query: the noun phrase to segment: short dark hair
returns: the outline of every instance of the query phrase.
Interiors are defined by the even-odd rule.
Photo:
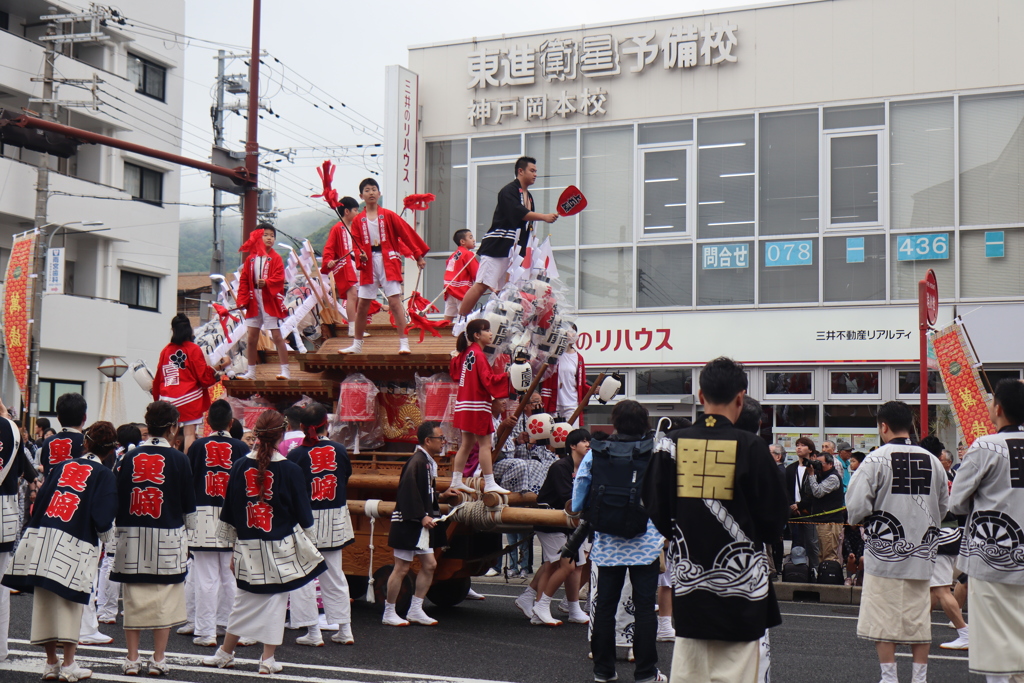
[[[823,453],[825,452],[819,454],[822,459],[828,464],[833,465],[835,459],[832,453]]]
[[[649,429],[649,415],[647,409],[641,404],[634,400],[622,400],[613,407],[611,415],[612,423],[617,434],[636,436],[644,436]]]
[[[236,418],[232,418],[231,427],[230,425],[229,432],[231,437],[237,439],[241,440],[244,435],[244,428],[241,422]]]
[[[569,433],[566,439],[565,445],[567,449],[570,449],[581,442],[591,440],[591,435],[586,429],[578,428]]]
[[[50,420],[45,417],[41,417],[36,420],[36,427],[44,431],[50,427]]]
[[[859,463],[863,462],[866,456],[863,452],[857,451],[853,451],[850,456],[852,460],[856,460]]]
[[[135,423],[127,423],[118,427],[116,431],[116,437],[118,442],[122,447],[126,448],[130,445],[138,444],[141,440],[141,431]]]
[[[461,246],[462,240],[466,238],[467,235],[472,235],[472,231],[466,228],[464,228],[456,231],[453,236],[453,241],[456,246]]]
[[[145,417],[146,424],[150,437],[164,437],[169,431],[173,427],[177,424],[179,417],[179,413],[176,407],[171,403],[164,401],[154,401],[147,406]]]
[[[1013,424],[1018,425],[1024,422],[1024,383],[1016,379],[1004,378],[997,383],[994,393],[994,402],[1002,407],[1005,418]]]
[[[889,401],[880,407],[877,414],[877,424],[885,423],[891,432],[900,432],[904,431],[909,432],[913,429],[913,415],[908,405],[901,401]]]
[[[349,196],[345,196],[340,199],[338,203],[338,208],[342,210],[346,209],[353,210],[357,210],[359,207],[359,202],[355,199]]]
[[[940,457],[942,452],[945,448],[944,444],[934,435],[929,435],[920,440],[919,445],[937,457]]]
[[[427,438],[433,437],[434,430],[440,426],[440,423],[433,421],[425,421],[417,428],[417,440],[419,445],[424,445]]]
[[[188,341],[194,341],[194,335],[191,323],[189,319],[186,315],[180,313],[175,315],[171,322],[172,333],[170,343],[177,345],[181,345]]]
[[[261,230],[266,231],[268,230],[272,232],[276,235],[276,230],[275,226],[271,223],[267,222],[262,222],[257,225],[257,229]]]
[[[808,447],[811,451],[814,454],[818,453],[817,447],[815,445],[812,439],[808,437],[800,437],[795,441],[795,445],[804,445]]]
[[[375,187],[379,190],[380,188],[378,182],[374,178],[370,177],[361,181],[359,185],[359,190],[360,196],[366,187],[371,185]]]
[[[302,415],[301,422],[304,432],[306,427],[316,427],[318,433],[326,431],[328,426],[326,422],[328,412],[326,407],[322,403],[316,402],[307,406]]]
[[[701,371],[699,378],[699,386],[706,400],[718,405],[728,404],[742,391],[746,390],[748,385],[746,374],[742,364],[727,357],[721,356],[707,363]]]
[[[287,421],[289,427],[295,430],[301,425],[305,410],[305,406],[292,405],[283,412],[284,416]]]
[[[744,404],[735,424],[736,428],[756,434],[759,434],[763,413],[761,405],[757,400],[748,395],[744,396]]]
[[[79,427],[86,421],[87,403],[83,395],[79,393],[67,393],[62,395],[57,399],[56,406],[57,417],[61,425],[65,427]]]
[[[530,163],[536,165],[536,159],[532,157],[528,156],[522,156],[516,160],[514,168],[514,172],[516,177],[518,177],[518,172],[521,170],[525,170]]]
[[[230,426],[233,419],[232,409],[230,403],[222,398],[212,403],[207,415],[207,421],[210,427],[216,431],[224,431]]]

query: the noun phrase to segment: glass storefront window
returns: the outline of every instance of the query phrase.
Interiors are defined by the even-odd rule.
[[[824,409],[824,425],[826,429],[836,430],[847,429],[877,429],[877,412],[878,406],[869,404],[839,405],[825,404]]]
[[[1024,136],[1021,129],[1024,124],[1024,92],[964,96],[960,100],[960,208],[962,225],[986,225],[1024,222],[1024,184],[1020,181],[1024,173]]]
[[[890,235],[891,261],[891,298],[895,300],[918,299],[918,282],[926,276],[928,269],[934,270],[939,286],[939,295],[941,299],[953,298],[956,263],[955,232],[940,232],[936,233],[914,233],[907,235]]]
[[[823,300],[829,302],[884,301],[886,297],[886,238],[884,234],[876,234],[851,237],[824,237],[824,267]]]
[[[654,369],[650,370],[636,370],[636,395],[683,395],[692,394],[692,371],[688,369],[683,370],[669,369]]]
[[[576,252],[575,248],[570,250],[556,250],[553,252],[555,263],[559,273],[559,278],[566,287],[565,295],[568,299],[570,304],[576,306],[576,265],[575,260]]]
[[[699,243],[697,247],[698,272],[697,279],[697,306],[741,305],[754,303],[754,268],[751,261],[752,242],[730,242],[721,244]]]
[[[876,132],[853,135],[835,135],[828,138],[829,161],[830,225],[853,224],[870,224],[879,222],[879,202],[880,190],[878,161],[879,157],[879,136]]]
[[[557,200],[564,189],[570,185],[576,184],[576,154],[577,142],[576,131],[560,131],[526,135],[526,155],[537,159],[538,174],[537,181],[530,189],[537,211],[542,213],[555,212]],[[575,217],[562,219],[551,225],[540,221],[534,223],[538,238],[541,242],[550,235],[552,246],[568,246],[576,244]]]
[[[776,427],[805,429],[810,428],[816,429],[819,425],[818,404],[792,404],[788,405],[774,405]]]
[[[813,391],[812,372],[766,372],[765,377],[765,395],[811,395]]]
[[[678,233],[687,231],[686,221],[688,200],[687,185],[687,160],[689,152],[684,148],[663,150],[651,150],[643,152],[643,236],[647,237],[670,233]]]
[[[521,139],[519,135],[510,135],[506,136],[486,137],[473,138],[472,142],[472,158],[477,158],[499,156],[515,156],[517,157],[521,155]]]
[[[760,278],[759,295],[760,303],[797,303],[818,301],[818,239],[801,239],[797,240],[760,241]]]
[[[580,243],[588,245],[633,242],[633,196],[634,134],[632,126],[585,129],[581,131],[581,186],[587,197],[589,206],[580,213]]]
[[[698,237],[705,238],[743,237],[754,235],[755,156],[754,139],[754,117],[750,116],[699,119],[698,124]]]
[[[944,227],[954,224],[953,188],[954,170],[954,109],[952,97],[939,100],[920,100],[890,103],[890,226],[894,228]]]
[[[897,392],[900,394],[911,394],[916,396],[920,394],[921,387],[920,380],[920,371],[902,370],[898,372]],[[942,382],[940,373],[937,371],[928,371],[927,390],[929,394],[939,394],[944,393],[944,387]]]
[[[435,296],[442,291],[444,284],[444,273],[448,256],[448,255],[438,254],[425,257],[426,263],[423,271],[424,283],[424,291],[430,296]],[[444,307],[444,301],[443,296],[435,304],[443,313]]]
[[[1006,379],[1019,380],[1021,375],[1020,370],[986,370],[984,373],[983,378],[987,380],[991,389],[994,390],[995,388],[1001,380]]]
[[[637,251],[638,262],[636,272],[637,308],[671,307],[675,306],[686,307],[692,306],[692,283],[693,265],[691,244],[671,244],[639,247]]]
[[[427,180],[426,191],[435,195],[436,199],[424,215],[426,240],[432,251],[454,251],[452,236],[457,230],[466,228],[467,200],[467,140],[455,140],[426,143],[426,170]],[[482,238],[482,234],[478,233],[478,238]]]
[[[830,375],[830,383],[831,393],[835,395],[848,394],[879,395],[879,371],[832,371]]]
[[[760,171],[759,178],[759,235],[777,235],[818,232],[819,220],[819,179],[818,166],[819,152],[818,111],[814,109],[761,114],[759,131]]]
[[[691,118],[679,121],[672,121],[642,124],[638,125],[638,144],[658,144],[678,142],[686,142],[692,140],[693,123]]]
[[[609,249],[587,249],[579,251],[580,267],[580,309],[611,308],[629,308],[632,304],[632,288],[633,277],[632,248],[613,248]]]
[[[885,120],[884,103],[869,103],[863,104],[828,107],[824,109],[823,127],[828,130],[834,129],[875,126],[884,125]]]
[[[491,226],[497,201],[497,195],[500,189],[515,179],[514,161],[493,162],[474,165],[474,181],[476,185],[475,232],[478,243],[482,240]],[[448,243],[453,244],[450,235]]]
[[[1024,295],[1024,228],[992,230],[964,230],[960,232],[960,250],[961,256],[960,277],[961,297],[969,298],[1006,297]]]

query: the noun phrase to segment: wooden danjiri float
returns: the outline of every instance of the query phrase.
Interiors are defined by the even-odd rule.
[[[277,354],[269,351],[257,369],[256,380],[232,380],[224,383],[229,395],[245,400],[257,394],[273,404],[298,401],[303,395],[331,406],[338,413],[341,382],[354,373],[360,373],[380,387],[414,386],[415,377],[447,372],[455,340],[446,328],[440,337],[427,336],[421,344],[412,339],[410,355],[398,355],[397,331],[391,326],[386,313],[379,313],[368,327],[369,336],[364,340],[363,353],[348,356],[338,352],[352,342],[347,336],[327,337],[316,351],[290,355],[290,380],[276,380]],[[519,533],[538,525],[575,527],[579,522],[564,511],[538,508],[535,493],[482,494],[483,479],[468,478],[466,482],[477,490],[473,493],[442,497],[442,513],[447,513],[452,506],[463,504],[448,524],[449,546],[437,554],[438,565],[428,597],[435,605],[452,606],[466,598],[472,576],[483,575],[505,551],[502,533]],[[400,473],[415,446],[407,440],[386,443],[386,450],[348,451],[353,470],[346,492],[356,540],[343,550],[343,562],[353,598],[365,596],[371,576],[375,601],[382,605],[394,557],[387,541]],[[399,430],[413,435],[423,418],[412,391],[398,411]],[[449,451],[439,464],[438,492],[449,489],[455,444],[448,444]],[[398,604],[400,614],[407,609],[419,564],[415,559]],[[394,422],[384,431],[396,431]]]

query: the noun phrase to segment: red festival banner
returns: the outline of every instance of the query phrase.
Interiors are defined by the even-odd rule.
[[[32,286],[33,280],[30,276],[35,252],[36,232],[30,231],[14,237],[11,255],[7,267],[4,294],[4,333],[7,356],[24,401],[27,406],[26,394],[31,348],[29,317],[32,298]]]
[[[980,436],[991,434],[996,431],[989,417],[987,404],[988,396],[980,377],[979,366],[963,326],[959,322],[954,323],[933,333],[931,339],[944,385],[960,430],[969,446]]]

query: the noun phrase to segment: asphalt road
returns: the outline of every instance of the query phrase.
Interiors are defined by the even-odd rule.
[[[285,631],[285,644],[278,649],[277,660],[285,666],[276,679],[306,683],[365,682],[369,683],[412,682],[479,683],[506,682],[537,683],[593,681],[586,626],[569,624],[554,628],[531,626],[513,604],[523,581],[508,584],[476,583],[475,588],[488,597],[483,601],[469,601],[447,609],[428,606],[427,611],[441,622],[435,627],[386,628],[380,624],[380,606],[358,601],[353,605],[354,646],[341,646],[328,641],[322,649],[296,646],[293,639],[305,631]],[[784,624],[771,631],[773,681],[787,683],[876,682],[880,676],[872,644],[855,637],[857,607],[783,602]],[[235,670],[215,670],[202,667],[198,658],[212,654],[214,649],[193,647],[191,638],[172,634],[168,652],[171,680],[226,683],[255,679],[260,646],[238,649]],[[43,661],[41,649],[28,644],[32,597],[14,594],[11,601],[10,657],[0,665],[0,682],[15,683],[39,680]],[[967,653],[941,650],[938,645],[956,636],[941,613],[933,613],[933,646],[928,679],[933,683],[982,683],[984,677],[967,675]],[[131,681],[139,678],[121,676],[120,663],[125,654],[123,632],[113,624],[100,626],[115,642],[104,646],[80,646],[79,661],[93,669],[95,681]],[[671,667],[672,643],[659,643],[660,668],[667,673]],[[903,682],[910,679],[909,648],[901,648],[898,658]],[[632,683],[632,665],[622,660],[618,667],[621,682]],[[142,637],[144,649],[150,643],[148,633]]]

